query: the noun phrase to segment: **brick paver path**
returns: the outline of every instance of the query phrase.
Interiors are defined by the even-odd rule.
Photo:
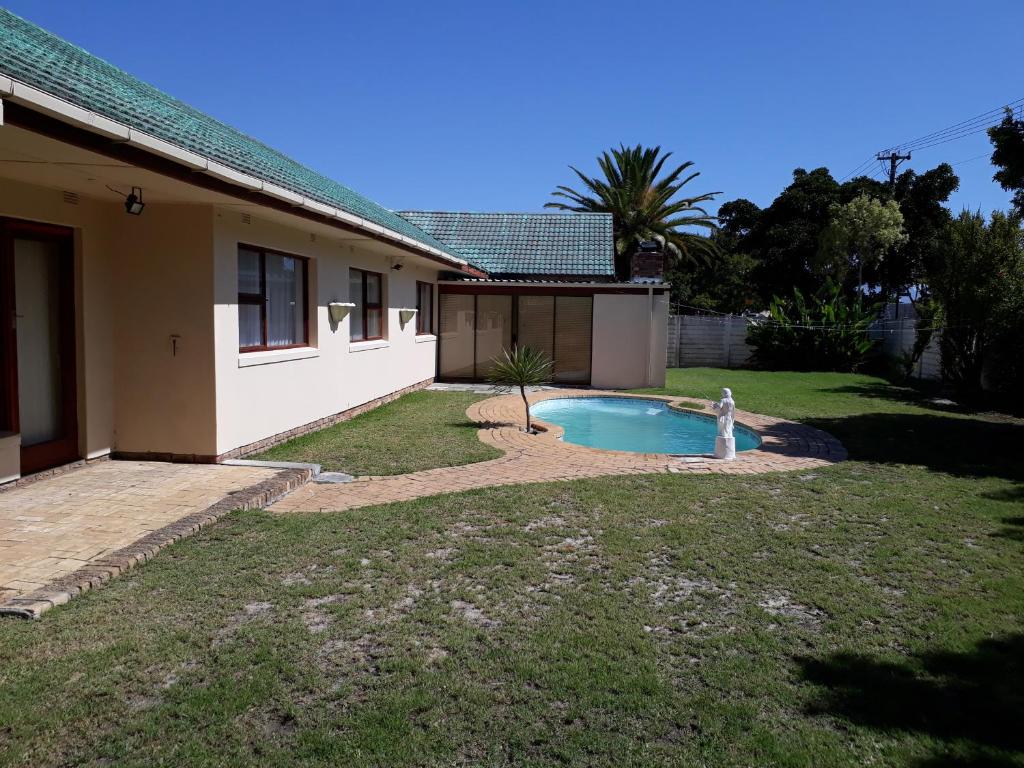
[[[190,514],[208,508],[230,494],[273,478],[276,470],[260,468],[125,461],[105,461],[24,486],[0,492],[0,604],[36,590],[93,563]]]
[[[344,485],[306,484],[269,507],[277,512],[342,510],[482,487],[640,473],[743,474],[812,469],[844,460],[847,455],[840,442],[825,432],[786,420],[739,411],[736,420],[759,434],[763,445],[758,449],[739,453],[735,461],[720,461],[710,457],[677,458],[667,455],[599,450],[563,442],[561,428],[537,422],[548,431],[538,435],[528,435],[520,429],[524,421],[522,402],[518,395],[505,395],[477,402],[467,410],[468,417],[481,424],[480,439],[505,451],[505,456],[491,461],[393,476],[366,476]],[[557,390],[529,395],[531,402],[558,397],[585,396],[629,397],[620,393],[585,390]],[[645,396],[676,404],[687,399]]]

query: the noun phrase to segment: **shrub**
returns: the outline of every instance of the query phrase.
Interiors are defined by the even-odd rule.
[[[494,361],[488,380],[495,385],[509,389],[518,388],[524,403],[526,418],[526,431],[530,431],[532,426],[531,421],[530,405],[526,393],[526,387],[543,385],[550,382],[554,362],[542,352],[527,346],[517,347],[510,351],[504,350],[504,359]]]
[[[943,374],[953,385],[960,397],[969,400],[981,396],[983,375],[988,372],[995,390],[1009,394],[1019,392],[1024,377],[1021,362],[1021,313],[1024,309],[1024,234],[1019,217],[994,211],[987,223],[983,214],[965,211],[949,224],[930,278],[930,286],[941,307],[943,329],[940,340]]]
[[[794,288],[793,300],[784,300],[774,296],[769,309],[770,317],[750,327],[747,340],[755,349],[753,360],[760,367],[779,370],[809,370],[852,371],[860,365],[874,344],[867,334],[869,326],[878,314],[878,305],[863,307],[859,301],[848,301],[842,294],[839,286],[829,281],[820,291],[808,300],[799,289]]]

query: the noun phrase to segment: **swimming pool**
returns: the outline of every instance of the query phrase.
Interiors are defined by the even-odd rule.
[[[531,407],[531,412],[537,418],[564,428],[564,441],[590,447],[624,451],[674,454],[713,454],[718,423],[712,417],[670,409],[665,402],[638,398],[596,397],[550,398]],[[749,429],[735,424],[734,433],[737,452],[758,448],[761,440]]]

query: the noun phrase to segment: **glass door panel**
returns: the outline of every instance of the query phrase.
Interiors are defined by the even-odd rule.
[[[476,322],[476,379],[486,379],[496,359],[502,359],[505,351],[512,347],[512,297],[507,295],[478,295],[477,299]]]
[[[591,371],[592,309],[593,300],[591,296],[557,296],[555,302],[554,381],[562,383],[571,383],[584,384],[590,381]]]
[[[443,378],[472,378],[474,374],[475,298],[471,295],[457,294],[441,294],[439,302],[439,328],[440,334],[439,375]]]
[[[521,347],[527,346],[542,352],[549,358],[554,358],[554,296],[518,296],[518,323],[516,344]]]

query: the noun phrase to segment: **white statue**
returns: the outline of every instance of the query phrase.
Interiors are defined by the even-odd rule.
[[[717,413],[717,433],[715,449],[715,454],[717,458],[729,460],[735,459],[735,442],[733,431],[735,412],[735,403],[729,388],[721,388],[722,398],[719,402],[711,402],[712,407]]]
[[[729,388],[724,388],[721,390],[722,398],[718,403],[712,402],[711,404],[714,410],[718,412],[717,422],[718,426],[717,436],[732,438],[735,413],[735,403]]]

